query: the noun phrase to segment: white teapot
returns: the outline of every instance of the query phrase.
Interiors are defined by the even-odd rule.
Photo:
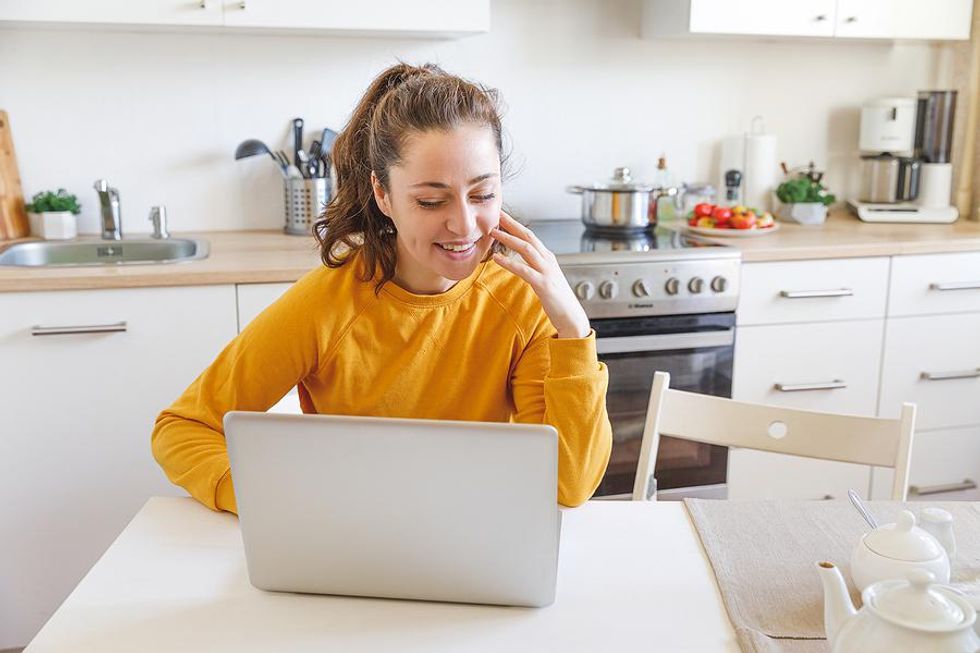
[[[963,596],[951,588],[934,583],[931,573],[918,569],[909,570],[906,580],[886,580],[875,583],[862,592],[863,608],[855,610],[841,574],[836,566],[828,562],[821,562],[816,564],[823,583],[825,631],[833,653],[878,653],[902,651],[915,651],[919,653],[976,653],[980,647],[980,638],[973,629],[977,612]]]
[[[880,526],[862,536],[851,556],[851,576],[857,589],[861,591],[879,580],[906,579],[910,571],[916,569],[931,573],[938,583],[948,583],[950,578],[950,554],[931,533],[916,526],[916,517],[911,511],[905,510],[900,514],[897,522]],[[951,529],[951,516],[947,524]],[[948,517],[948,513],[940,511]]]

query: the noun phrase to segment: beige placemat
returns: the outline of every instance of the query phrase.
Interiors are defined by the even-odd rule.
[[[839,566],[852,591],[852,599],[860,606],[859,597],[850,583],[849,560],[853,547],[868,527],[848,501],[723,501],[686,499],[685,503],[714,571],[723,600],[743,651],[764,653],[777,652],[805,653],[830,651],[824,635],[822,585],[815,567],[816,561],[827,560]],[[954,515],[958,554],[953,562],[953,584],[975,586],[980,569],[980,502],[917,502],[905,504],[887,501],[867,503],[880,524],[895,521],[898,513],[907,506],[914,512],[929,506],[942,507]]]

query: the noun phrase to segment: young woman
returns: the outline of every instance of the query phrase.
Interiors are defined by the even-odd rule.
[[[590,498],[605,471],[611,447],[611,429],[606,411],[607,369],[597,361],[594,332],[549,249],[531,232],[501,210],[501,124],[494,92],[447,74],[434,65],[414,67],[400,63],[376,77],[333,146],[338,192],[314,228],[324,264],[301,278],[282,297],[253,320],[173,404],[159,415],[152,436],[153,454],[169,478],[211,509],[237,511],[221,419],[230,410],[265,411],[296,385],[304,413],[552,424],[559,431],[558,502],[573,507]],[[514,253],[504,257],[495,241]]]

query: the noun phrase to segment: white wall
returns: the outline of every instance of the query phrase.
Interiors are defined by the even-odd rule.
[[[97,232],[97,204],[91,182],[104,176],[121,191],[125,231],[146,231],[149,205],[167,204],[173,231],[282,227],[280,177],[269,159],[233,161],[236,143],[253,136],[288,149],[289,119],[303,115],[309,130],[341,126],[371,77],[398,57],[413,63],[429,60],[500,89],[509,108],[504,121],[511,137],[518,176],[507,185],[505,201],[526,218],[575,217],[578,199],[563,192],[567,184],[605,179],[616,165],[629,165],[640,178],[651,172],[661,151],[683,180],[714,179],[715,144],[723,135],[744,130],[756,114],[780,137],[779,156],[794,165],[814,160],[829,167],[828,181],[839,192],[852,182],[859,104],[867,98],[940,86],[948,76],[949,46],[826,41],[766,42],[759,40],[650,41],[639,38],[640,8],[637,1],[559,0],[494,0],[491,33],[455,41],[401,40],[87,30],[0,29],[0,107],[9,111],[26,195],[60,185],[79,195],[84,205],[81,229]]]

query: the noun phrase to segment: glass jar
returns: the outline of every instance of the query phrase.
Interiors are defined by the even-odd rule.
[[[701,182],[694,182],[692,183],[684,183],[679,191],[676,199],[677,205],[677,211],[680,217],[685,219],[691,215],[696,205],[700,203],[714,204],[716,201],[716,190],[714,186],[710,184]]]

